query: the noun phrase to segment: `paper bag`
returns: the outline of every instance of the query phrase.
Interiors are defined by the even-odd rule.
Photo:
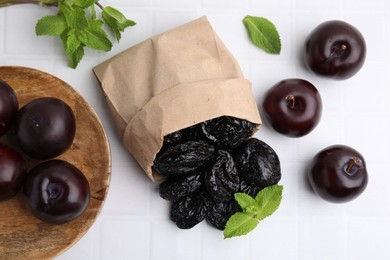
[[[198,19],[144,41],[130,48],[108,60],[96,66],[93,70],[105,95],[110,111],[113,117],[119,134],[128,150],[135,158],[151,180],[156,180],[159,176],[152,171],[153,162],[163,143],[163,137],[168,134],[201,122],[224,115],[245,119],[260,126],[261,122],[257,106],[253,96],[250,82],[244,79],[238,63],[221,41],[212,28],[206,17],[202,17]]]

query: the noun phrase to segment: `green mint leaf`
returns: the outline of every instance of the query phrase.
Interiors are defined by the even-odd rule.
[[[83,57],[84,55],[84,45],[80,45],[73,53],[66,52],[66,53],[68,60],[68,64],[70,67],[75,69]]]
[[[248,32],[251,39],[254,44],[268,53],[273,54],[280,54],[281,48],[281,43],[279,34],[274,24],[267,19],[262,17],[248,16],[243,19],[243,22],[246,27]]]
[[[98,20],[91,20],[89,24],[88,28],[85,29],[78,34],[78,40],[84,44],[88,47],[93,49],[106,51],[106,52],[111,50],[112,46],[112,44],[104,30],[102,29],[103,23],[102,21]]]
[[[255,200],[258,208],[257,217],[260,220],[262,220],[275,212],[278,208],[281,202],[283,189],[283,186],[279,185],[272,185],[261,190],[256,196]]]
[[[238,203],[239,204],[243,211],[256,213],[256,209],[254,212],[253,209],[256,205],[256,202],[254,198],[253,198],[249,195],[245,193],[235,193],[234,196],[235,199]]]
[[[67,32],[65,32],[60,36],[64,46],[66,57],[67,55],[68,63],[69,67],[74,68],[76,68],[79,63],[84,55],[84,45],[80,42],[78,40],[74,29],[71,30]]]
[[[96,14],[95,5],[91,5],[90,7],[91,11],[91,19],[94,20],[96,19]]]
[[[80,8],[85,9],[93,5],[94,5],[97,0],[73,0],[73,5],[80,7]]]
[[[64,46],[67,52],[72,53],[76,52],[78,48],[79,48],[82,43],[79,41],[75,30],[73,29],[69,31],[65,43],[64,41]]]
[[[62,15],[57,15],[55,16],[45,16],[40,19],[37,23],[35,27],[36,35],[41,35],[58,36],[62,34],[65,30],[67,26],[65,19]]]
[[[119,41],[121,37],[121,32],[123,32],[126,27],[133,26],[136,24],[134,21],[128,19],[119,11],[109,6],[103,9],[102,14],[103,19],[106,24],[108,25],[115,35],[115,36],[118,42]]]
[[[59,10],[64,14],[67,24],[70,28],[79,30],[83,30],[88,27],[88,20],[86,16],[86,12],[81,8],[77,7],[73,7],[66,4],[62,4],[59,6]]]
[[[58,4],[58,0],[40,0],[40,4],[43,5]]]
[[[258,220],[253,216],[255,215],[248,212],[237,212],[230,217],[226,224],[226,226],[224,230],[224,238],[230,238],[236,236],[241,236],[246,234],[255,229],[258,224]]]

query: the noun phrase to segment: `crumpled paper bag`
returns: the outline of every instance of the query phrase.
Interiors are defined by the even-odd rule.
[[[132,47],[96,66],[93,70],[105,95],[110,111],[114,119],[118,132],[122,139],[125,146],[138,162],[148,176],[153,181],[159,179],[158,175],[152,171],[153,162],[163,143],[163,137],[168,134],[201,122],[224,115],[245,119],[260,126],[261,121],[257,106],[253,96],[250,82],[244,78],[237,62],[216,34],[206,17],[202,17],[193,21],[144,41]]]

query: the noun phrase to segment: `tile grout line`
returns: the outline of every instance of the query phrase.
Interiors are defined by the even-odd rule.
[[[299,210],[299,196],[297,192],[294,208],[295,211],[294,216],[294,220],[295,242],[295,252],[296,254],[295,259],[300,259],[301,254],[300,249],[301,240],[299,234],[299,225],[300,221]],[[292,24],[290,29],[292,34],[293,34],[297,35],[296,31],[297,27],[297,0],[292,0]],[[297,150],[298,150],[296,141],[295,143],[294,141],[294,155],[292,159],[294,162],[295,165],[297,161]],[[294,77],[297,77],[298,73],[298,66],[296,65],[295,64],[293,74],[294,72]],[[298,48],[298,39],[294,38],[295,43],[294,41],[295,48]],[[294,56],[289,58],[294,60]]]

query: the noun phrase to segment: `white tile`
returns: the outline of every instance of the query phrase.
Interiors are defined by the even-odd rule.
[[[351,11],[355,11],[370,12],[375,11],[380,12],[384,12],[386,9],[386,0],[377,0],[373,1],[359,0],[344,0],[343,4],[343,8],[346,12]]]
[[[169,8],[196,8],[198,5],[198,1],[196,0],[153,0],[153,4],[158,7]]]
[[[249,250],[250,250],[251,259],[266,259],[291,260],[298,259],[298,241],[297,224],[295,218],[282,218],[277,217],[266,219],[260,222],[250,238],[251,238]]]
[[[356,116],[347,116],[345,120],[345,136],[346,144],[358,150],[365,158],[367,163],[382,163],[387,161],[390,155],[389,146],[389,120],[377,115],[362,115],[357,120]]]
[[[4,53],[8,54],[29,55],[43,55],[50,54],[53,46],[53,37],[49,36],[35,36],[35,25],[40,18],[47,15],[55,15],[55,11],[37,6],[19,5],[21,6],[16,6],[8,7],[5,12],[5,19],[7,22],[7,26],[5,26],[4,37]]]
[[[388,71],[385,62],[367,62],[361,70],[356,75],[345,82],[345,108],[347,112],[351,113],[368,114],[385,115],[388,102],[381,100],[381,97],[385,97],[387,92],[386,93],[387,86],[382,82],[385,82]]]
[[[390,181],[390,177],[387,173],[388,166],[385,164],[367,164],[368,178],[368,183],[366,188],[361,195],[347,205],[347,212],[348,216],[374,217],[376,216],[385,217],[390,215],[390,191],[388,188],[388,184]]]
[[[259,8],[259,10],[263,10],[263,9],[267,8],[275,10],[288,11],[293,9],[294,7],[294,1],[292,0],[281,0],[265,1],[249,0],[250,6],[252,8]]]
[[[296,0],[296,5],[298,9],[308,10],[309,11],[314,11],[333,10],[340,10],[341,8],[341,2],[343,1],[333,0],[326,1],[316,0],[309,1],[301,0]]]
[[[221,9],[221,6],[226,9],[227,8],[239,8],[246,7],[248,3],[248,0],[239,1],[231,0],[215,0],[211,1],[203,0],[198,0],[200,1],[203,8],[216,8]]]
[[[104,218],[101,224],[100,244],[103,246],[100,249],[100,259],[114,259],[118,260],[133,259],[147,259],[149,245],[148,238],[148,233],[147,223],[145,219],[141,217],[135,218],[114,218]]]
[[[119,0],[103,0],[105,1],[101,1],[104,6],[111,6],[121,11],[122,11],[123,7],[131,6],[142,7],[148,7],[151,5],[151,1],[153,0],[125,0],[127,1]]]
[[[202,15],[198,15],[197,11],[195,10],[183,11],[179,10],[181,11],[159,11],[155,13],[154,12],[153,21],[153,33],[154,35],[166,32],[167,31],[175,28],[193,20],[200,17]]]
[[[386,28],[386,25],[388,22],[384,16],[369,13],[365,15],[365,19],[361,19],[361,15],[350,15],[345,21],[351,24],[357,28],[362,34],[366,42],[367,50],[367,54],[366,61],[375,60],[388,60],[390,54],[389,48],[390,42],[390,38],[388,34],[388,25]]]
[[[174,223],[169,220],[153,219],[151,222],[150,245],[150,260],[169,259],[179,259],[185,256],[185,258],[189,260],[193,260],[200,259],[199,257],[201,252],[200,247],[200,234],[201,228],[199,224],[193,228],[188,230],[184,230],[178,229]]]
[[[117,166],[113,165],[112,169],[110,186],[102,213],[104,215],[114,215],[145,216],[148,211],[149,196],[159,196],[150,192],[151,182],[141,170],[141,168],[128,166]]]
[[[20,66],[33,68],[49,73],[51,73],[51,63],[49,59],[44,59],[46,58],[40,59],[36,59],[34,60],[26,58],[23,58],[19,56],[15,55],[13,59],[13,56],[5,58],[1,61],[2,65],[7,66]]]
[[[283,191],[281,204],[277,210],[274,214],[274,216],[293,217],[297,215],[298,195],[298,188],[299,188],[298,184],[302,179],[303,172],[300,172],[300,169],[289,164],[287,165],[282,162],[281,165],[281,172],[282,176],[280,181],[278,184],[283,186]]]
[[[349,259],[360,260],[371,259],[373,258],[382,260],[388,259],[390,255],[390,248],[387,241],[390,241],[390,220],[387,216],[387,218],[363,218],[349,219],[348,224],[348,232],[349,236],[345,242],[344,245],[348,246]]]
[[[346,247],[347,243],[347,229],[344,220],[341,218],[323,218],[320,217],[316,218],[301,218],[299,222],[299,260],[310,260],[314,259],[321,260],[336,259],[340,260],[347,259]]]
[[[341,217],[345,215],[346,208],[346,204],[341,204],[333,203],[326,201],[321,198],[314,192],[309,183],[307,177],[308,163],[302,166],[301,170],[302,174],[299,181],[298,196],[298,212],[299,216],[309,216],[315,219],[323,216],[330,217]]]
[[[297,153],[298,161],[304,162],[313,158],[315,154],[326,147],[330,145],[336,144],[343,143],[343,137],[342,133],[343,127],[344,122],[342,117],[338,117],[333,114],[323,114],[318,125],[309,133],[307,135],[297,139]]]
[[[261,232],[259,229],[256,229],[244,237],[235,237],[227,239],[223,239],[223,231],[218,230],[210,226],[206,223],[202,223],[206,225],[204,225],[204,229],[201,238],[202,253],[200,259],[204,260],[223,259],[248,259],[248,253],[250,240],[256,231]]]
[[[248,46],[247,33],[244,25],[242,19],[244,18],[242,14],[230,13],[232,14],[226,14],[218,12],[219,13],[209,13],[207,16],[212,26],[216,33],[221,39],[228,49],[233,55],[235,58],[240,57],[248,58],[248,52],[247,50]],[[226,30],[227,26],[230,30]]]

